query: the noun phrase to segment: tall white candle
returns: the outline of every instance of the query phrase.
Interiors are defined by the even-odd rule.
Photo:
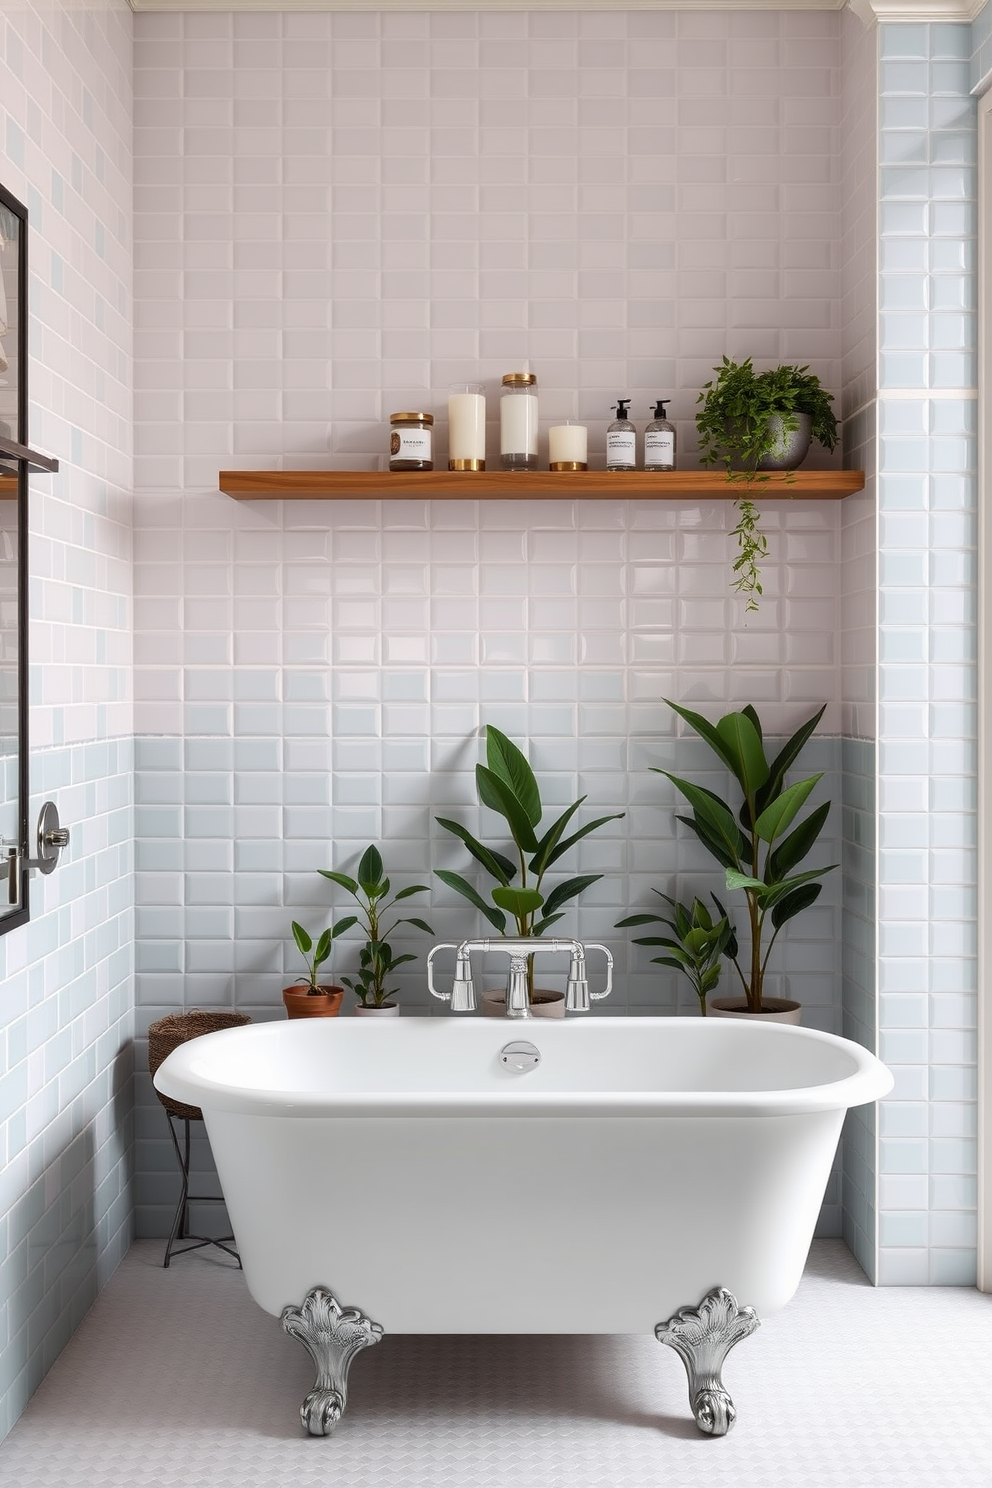
[[[449,432],[449,464],[456,461],[485,462],[486,410],[485,396],[481,389],[467,388],[463,385],[463,389],[449,393],[448,406]]]
[[[549,463],[553,465],[560,463],[586,464],[588,456],[588,443],[586,427],[574,423],[549,427]]]

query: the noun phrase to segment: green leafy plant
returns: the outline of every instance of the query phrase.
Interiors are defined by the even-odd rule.
[[[360,951],[360,965],[355,979],[343,975],[340,981],[358,996],[362,1006],[381,1007],[386,999],[396,995],[398,988],[387,988],[386,981],[399,966],[417,959],[413,953],[394,954],[387,938],[402,923],[432,935],[432,928],[423,919],[397,915],[387,927],[382,924],[398,903],[417,894],[428,892],[427,885],[413,885],[399,890],[390,898],[391,881],[385,876],[382,858],[377,848],[370,844],[361,857],[355,877],[333,870],[319,870],[322,876],[344,888],[355,900],[360,912],[339,920],[330,933],[331,939],[360,923],[368,936]]]
[[[538,783],[527,758],[511,740],[492,724],[486,727],[486,764],[476,764],[476,787],[481,804],[496,812],[507,823],[516,858],[486,846],[458,822],[438,816],[438,824],[458,838],[495,882],[488,902],[466,878],[449,870],[436,870],[438,878],[478,909],[500,935],[538,937],[564,917],[562,907],[604,875],[585,874],[563,880],[544,892],[545,875],[573,846],[622,813],[595,818],[566,837],[566,830],[587,797],[583,796],[571,804],[539,837],[538,832],[545,812]],[[533,1001],[533,957],[528,958],[529,995]]]
[[[324,989],[319,978],[319,969],[329,958],[333,940],[341,933],[355,923],[354,917],[348,917],[322,932],[315,943],[308,932],[296,921],[292,921],[292,932],[297,947],[303,957],[307,970],[307,975],[299,977],[297,981],[306,985],[308,995],[319,995]]]
[[[692,830],[706,849],[724,867],[727,890],[744,892],[750,935],[749,960],[742,967],[735,936],[724,948],[739,976],[749,1012],[761,1013],[765,972],[773,946],[784,925],[815,902],[822,891],[822,878],[837,865],[794,872],[815,845],[829,813],[830,802],[822,803],[800,822],[795,821],[821,777],[820,773],[786,786],[785,779],[824,713],[822,708],[788,739],[771,761],[767,758],[761,722],[753,706],[727,714],[715,726],[694,712],[669,702],[674,711],[704,739],[718,759],[728,768],[740,789],[742,801],[737,812],[714,792],[656,767],[656,772],[668,777],[689,803],[693,815],[676,818]],[[713,895],[719,911],[725,916],[724,906]]]
[[[838,436],[836,418],[831,406],[833,400],[807,366],[782,365],[756,374],[750,357],[739,363],[724,356],[721,366],[714,369],[716,377],[704,385],[697,401],[702,404],[696,416],[700,461],[705,466],[724,465],[729,479],[749,485],[769,479],[759,468],[776,451],[783,439],[797,430],[799,413],[810,416],[812,437],[829,450],[835,449]],[[739,555],[734,565],[733,588],[746,598],[746,610],[757,610],[756,595],[761,595],[760,563],[767,553],[767,542],[759,527],[758,513],[748,495],[737,499],[739,522],[732,535],[738,539]]]
[[[654,890],[672,908],[671,916],[648,913],[638,913],[616,922],[616,928],[634,927],[658,922],[673,932],[670,937],[647,936],[633,938],[633,944],[665,948],[668,954],[652,958],[652,964],[659,964],[684,972],[699,999],[701,1015],[707,1014],[706,997],[718,987],[722,968],[721,957],[726,953],[737,954],[734,933],[725,913],[716,921],[702,902],[694,897],[691,908],[670,896]]]

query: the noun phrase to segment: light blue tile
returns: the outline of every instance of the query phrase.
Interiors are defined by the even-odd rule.
[[[892,58],[902,59],[907,58],[926,60],[930,54],[930,39],[927,25],[922,24],[900,23],[886,23],[879,26],[879,55],[884,61],[883,78],[888,76],[887,69]]]
[[[930,77],[927,63],[922,60],[907,60],[903,61],[883,61],[880,70],[880,95],[884,98],[900,95],[913,94],[924,97],[930,92]]]
[[[879,118],[883,139],[889,131],[926,131],[931,125],[931,115],[926,98],[885,98],[880,103]]]
[[[879,219],[880,233],[883,238],[909,236],[926,237],[928,233],[928,209],[925,204],[917,202],[882,200],[879,209]]]
[[[879,1138],[880,1171],[886,1174],[907,1173],[924,1174],[927,1170],[928,1146],[926,1141],[898,1138],[887,1139]]]
[[[923,349],[915,352],[882,350],[879,360],[880,388],[924,388],[927,384],[928,355]]]
[[[972,47],[972,30],[970,25],[962,23],[945,23],[935,22],[930,27],[930,56],[934,59],[955,59],[966,64],[970,58]],[[970,75],[963,90],[967,93],[970,87]]]
[[[930,66],[930,89],[932,93],[948,95],[958,98],[967,98],[970,91],[970,69],[968,61],[962,60],[934,60]]]
[[[182,769],[182,741],[178,739],[137,737],[135,741],[135,768],[142,771],[161,770],[168,771]]]
[[[936,1210],[974,1210],[977,1206],[978,1195],[976,1178],[971,1176],[955,1175],[938,1175],[929,1178],[929,1206]]]
[[[977,152],[975,130],[957,130],[949,129],[933,133],[929,138],[930,157],[932,164],[939,166],[952,165],[974,167],[976,159]],[[965,195],[974,195],[974,179],[970,168],[968,174],[963,178],[966,184]]]
[[[233,742],[229,739],[187,739],[184,746],[186,770],[195,771],[228,771],[233,767],[234,755]]]
[[[188,907],[185,912],[185,933],[187,940],[201,939],[212,940],[228,939],[233,935],[234,913],[233,908],[204,908]]]
[[[930,158],[930,145],[929,136],[925,128],[918,129],[883,130],[880,139],[881,148],[880,157],[883,164],[890,165],[926,165]],[[920,114],[925,114],[926,108],[925,99],[908,101]]]
[[[889,273],[882,276],[880,290],[880,303],[884,311],[912,311],[923,312],[928,308],[927,281],[923,275],[906,273],[893,274]]]
[[[928,1243],[928,1217],[926,1213],[900,1213],[884,1212],[879,1215],[879,1241],[881,1245],[889,1247],[925,1247]]]
[[[880,264],[883,275],[900,274],[908,274],[925,275],[928,270],[930,261],[930,252],[927,240],[921,237],[887,237],[880,241]]]
[[[930,231],[936,237],[971,238],[977,234],[977,215],[974,202],[936,201],[929,206]]]
[[[233,741],[233,764],[235,769],[250,771],[279,771],[281,767],[281,742],[280,738],[260,739],[250,739],[238,738]],[[212,746],[226,744],[228,741],[204,741]],[[209,768],[205,764],[199,764],[197,768]]]
[[[940,1285],[974,1287],[977,1283],[977,1261],[975,1249],[959,1250],[948,1250],[935,1248],[930,1251],[927,1282],[931,1285]]]
[[[879,318],[880,336],[880,346],[883,351],[925,350],[928,346],[928,318],[926,314],[896,311],[888,311],[881,314]]]
[[[900,166],[888,165],[880,168],[880,199],[886,203],[897,201],[924,203],[932,197],[932,169],[924,165],[914,166]]]
[[[277,702],[240,703],[233,705],[233,730],[240,737],[277,735],[285,729],[292,732],[305,732],[298,725],[298,715],[305,714],[312,710],[290,704],[285,707]],[[318,708],[313,711],[322,722],[326,732],[326,709]]]
[[[232,808],[225,806],[189,806],[183,812],[184,835],[188,837],[220,837],[231,839],[234,824]]]

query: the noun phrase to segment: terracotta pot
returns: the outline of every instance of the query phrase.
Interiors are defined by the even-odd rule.
[[[371,1005],[367,1006],[357,1005],[354,1009],[354,1015],[360,1017],[380,1017],[398,1016],[400,1012],[399,1004],[385,1002],[378,1006]]]
[[[765,1022],[786,1023],[796,1025],[800,1025],[802,1011],[800,1003],[794,1001],[767,997],[762,999],[762,1013],[752,1013],[748,1008],[745,1000],[736,998],[718,998],[710,1000],[708,1007],[708,1016],[753,1019]]]
[[[289,1018],[334,1017],[338,1015],[345,990],[338,985],[322,985],[316,994],[311,995],[306,986],[298,985],[283,989],[283,1000]]]
[[[536,989],[531,1007],[531,1014],[536,1017],[549,1018],[565,1018],[565,997],[564,992]],[[506,991],[483,991],[481,998],[481,1010],[484,1016],[506,1018]]]

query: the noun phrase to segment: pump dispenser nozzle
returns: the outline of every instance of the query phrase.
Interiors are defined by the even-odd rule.
[[[657,400],[654,407],[654,418],[663,420],[667,419],[667,406],[671,399],[666,400]]]
[[[629,415],[629,404],[631,400],[628,398],[618,399],[617,405],[613,405],[617,414],[618,421],[624,421],[628,419]]]

